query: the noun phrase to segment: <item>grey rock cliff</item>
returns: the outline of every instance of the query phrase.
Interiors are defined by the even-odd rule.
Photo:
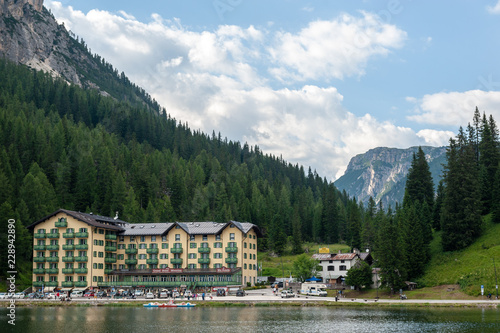
[[[343,176],[335,181],[335,185],[340,191],[345,190],[350,196],[366,203],[371,195],[377,203],[381,201],[386,209],[390,204],[393,208],[396,202],[402,202],[406,183],[406,176],[411,165],[413,154],[417,152],[418,147],[413,147],[405,149],[379,147],[370,150],[363,154],[358,155],[352,158]],[[422,147],[426,157],[436,188],[440,179],[442,171],[442,163],[445,163],[446,157],[446,147]]]

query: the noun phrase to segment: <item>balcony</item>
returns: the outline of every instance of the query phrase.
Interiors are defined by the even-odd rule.
[[[58,252],[59,248],[59,245],[46,245],[46,250],[54,251],[57,250]]]
[[[45,274],[45,269],[43,268],[37,268],[33,269],[33,274]]]
[[[34,281],[33,284],[34,287],[41,287],[45,285],[45,282],[43,281]]]
[[[34,257],[33,260],[35,262],[44,262],[46,261],[46,257]]]
[[[34,236],[34,238],[46,238],[46,234],[44,233],[35,233]]]
[[[66,232],[68,233],[63,233],[63,238],[73,238],[75,237],[75,233],[73,232]]]
[[[74,281],[74,286],[77,287],[86,287],[87,285],[87,281],[76,281],[75,283]]]
[[[88,244],[76,244],[75,246],[75,250],[88,250]]]
[[[158,261],[160,260],[156,259],[148,259],[147,258],[146,263],[150,265],[154,264],[158,264]]]
[[[146,251],[147,254],[157,254],[159,253],[159,249],[157,248],[148,248]]]
[[[75,257],[71,256],[64,256],[63,258],[62,256],[62,261],[65,262],[73,262]]]
[[[117,247],[115,246],[105,246],[105,251],[110,252],[112,252],[117,251]]]
[[[44,259],[46,259],[45,261],[50,263],[50,262],[54,263],[52,262],[59,262],[59,257],[47,257]]]
[[[73,244],[64,244],[66,245],[62,245],[62,249],[65,250],[73,250],[75,249],[75,245]]]
[[[45,249],[45,245],[34,245],[33,249],[39,251],[44,251]]]
[[[114,269],[104,269],[104,274],[110,274],[113,270]]]
[[[173,258],[169,261],[171,261],[171,264],[181,264],[183,263],[183,259],[181,258]]]
[[[210,259],[208,258],[199,258],[198,261],[199,264],[210,264]]]
[[[45,269],[45,273],[48,274],[58,274],[59,272],[60,271],[56,268],[48,268],[50,269]]]
[[[198,249],[198,253],[210,253],[210,251],[211,249],[207,247],[201,247],[199,248]]]
[[[74,269],[75,273],[78,274],[86,274],[88,273],[88,269],[86,268],[78,268]]]
[[[56,287],[58,286],[58,282],[56,281],[50,281],[46,282],[45,286],[50,287]]]
[[[171,248],[171,253],[174,254],[178,254],[183,253],[183,249],[181,248]]]
[[[238,260],[236,259],[238,258],[226,258],[225,261],[227,264],[236,264]]]
[[[72,274],[74,273],[74,269],[72,268],[63,268],[62,271],[63,274]]]
[[[106,258],[105,259],[105,263],[116,263],[117,261],[117,259],[116,258],[108,257]]]
[[[78,238],[88,238],[88,232],[77,232],[76,234],[75,232],[75,237]]]
[[[136,259],[126,259],[125,262],[125,264],[132,265],[133,265],[137,264],[138,260]]]
[[[67,227],[68,224],[66,219],[62,220],[60,220],[56,222],[55,223],[55,227]]]
[[[72,281],[65,281],[61,283],[62,287],[72,287],[74,286],[74,282]]]
[[[46,239],[47,238],[55,239],[60,237],[60,234],[58,233],[47,233],[46,235]]]
[[[115,240],[117,239],[117,235],[111,234],[106,234],[105,237],[106,240]]]
[[[138,251],[137,248],[127,248],[126,250],[125,248],[125,253],[128,254],[137,254]]]
[[[74,257],[76,262],[86,262],[88,261],[88,257],[86,256],[76,256],[78,257]]]
[[[236,253],[238,252],[238,248],[236,247],[226,247],[225,250],[227,253]]]

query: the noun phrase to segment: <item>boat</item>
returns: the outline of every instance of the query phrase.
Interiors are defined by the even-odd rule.
[[[195,307],[196,305],[197,304],[188,303],[190,302],[186,303],[183,302],[183,303],[176,304],[177,307]]]
[[[178,306],[178,305],[173,302],[173,300],[170,300],[168,303],[164,303],[159,305],[159,307],[170,307],[174,308]]]
[[[144,307],[159,307],[160,305],[160,303],[156,302],[151,302],[147,304],[143,304]]]

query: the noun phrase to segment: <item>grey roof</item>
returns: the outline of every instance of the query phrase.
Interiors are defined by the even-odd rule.
[[[312,257],[317,260],[324,261],[328,260],[332,260],[332,259],[335,255],[336,254],[324,253],[320,253],[318,254],[313,254]]]
[[[48,219],[57,214],[62,212],[91,226],[103,228],[113,230],[120,231],[124,229],[119,225],[125,225],[128,223],[121,220],[103,216],[84,213],[63,209],[59,209],[53,213],[48,215],[37,221],[27,227],[29,229],[34,228],[38,224]]]
[[[255,225],[251,223],[245,222],[229,221],[233,224],[244,233],[247,234],[252,228],[256,232],[259,237],[262,237],[262,234],[259,228]]]
[[[178,225],[189,234],[192,235],[203,234],[201,235],[215,234],[219,234],[227,225],[227,223],[207,222],[177,222],[177,226]]]
[[[123,227],[123,232],[119,233],[120,236],[131,236],[154,235],[162,235],[168,231],[175,223],[142,223],[140,224],[128,224]]]

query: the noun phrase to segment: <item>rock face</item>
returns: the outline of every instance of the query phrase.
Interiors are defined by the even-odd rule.
[[[377,203],[381,201],[386,209],[390,204],[393,208],[396,202],[402,203],[406,182],[406,176],[411,165],[413,154],[417,152],[418,147],[413,147],[406,149],[401,149],[380,147],[372,149],[365,153],[353,157],[350,162],[344,175],[335,181],[335,185],[340,191],[344,190],[352,197],[356,197],[358,201],[368,202],[370,195]],[[446,147],[422,147],[426,157],[436,188],[442,173],[442,165],[446,160]]]

